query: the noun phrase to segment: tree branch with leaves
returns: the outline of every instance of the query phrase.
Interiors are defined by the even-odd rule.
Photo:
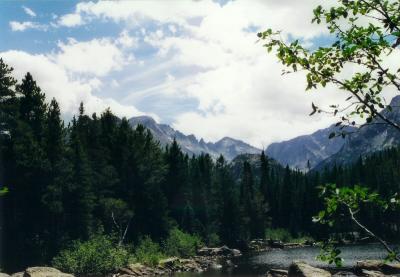
[[[374,117],[400,131],[400,125],[380,112],[383,108],[392,109],[383,96],[383,92],[390,91],[400,93],[400,67],[395,68],[386,64],[399,53],[400,37],[400,1],[376,0],[360,0],[356,1],[338,0],[338,5],[328,8],[320,6],[314,9],[314,17],[311,22],[318,24],[325,24],[331,35],[335,40],[330,46],[311,49],[304,46],[298,40],[288,43],[280,37],[281,32],[269,29],[263,32],[258,33],[258,37],[264,42],[263,46],[270,52],[274,50],[281,63],[289,69],[283,73],[290,73],[298,71],[306,72],[307,85],[306,90],[317,89],[331,84],[348,94],[345,100],[346,104],[343,108],[336,104],[331,105],[328,110],[319,107],[313,103],[311,115],[315,113],[328,112],[340,118],[338,125],[356,125],[355,117],[365,118],[365,123],[371,123]],[[355,73],[343,76],[343,71],[349,67],[355,69]]]

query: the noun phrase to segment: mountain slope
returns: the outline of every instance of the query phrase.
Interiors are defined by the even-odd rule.
[[[292,168],[296,168],[305,171],[309,170],[308,165],[308,161],[310,164],[310,168],[312,168],[321,162],[339,151],[345,143],[345,140],[340,138],[330,139],[328,138],[330,133],[334,131],[338,128],[333,125],[325,129],[319,130],[309,135],[304,135],[285,141],[269,145],[266,151],[267,155],[275,159],[283,165],[288,165]]]
[[[387,148],[400,146],[400,131],[384,123],[378,118],[373,120],[370,124],[363,126],[348,138],[345,143],[339,151],[316,166],[315,170],[320,170],[327,166],[331,166],[334,164],[342,165],[351,163],[356,161],[360,156],[364,156]],[[395,122],[400,122],[400,96],[396,96],[392,100],[390,104],[392,111],[385,109],[382,113],[389,119]]]
[[[216,158],[221,154],[229,161],[233,159],[240,154],[257,154],[262,151],[242,141],[227,137],[224,138],[214,143],[206,142],[202,139],[198,140],[194,135],[186,135],[165,124],[158,124],[153,118],[146,116],[140,116],[129,119],[130,124],[134,127],[140,124],[149,129],[153,135],[162,145],[166,145],[172,143],[174,137],[182,149],[182,151],[190,155],[198,155],[202,153],[207,153]]]

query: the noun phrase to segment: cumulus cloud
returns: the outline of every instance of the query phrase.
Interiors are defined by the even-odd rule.
[[[121,104],[111,98],[101,98],[92,93],[102,84],[97,78],[83,79],[71,77],[71,74],[62,66],[46,55],[35,55],[20,51],[13,50],[0,53],[5,62],[14,67],[14,74],[20,81],[27,72],[30,72],[46,94],[48,101],[54,97],[59,101],[62,111],[68,116],[75,115],[80,102],[84,103],[88,114],[95,112],[101,112],[109,106],[115,114],[119,116],[131,116],[143,114],[134,107]]]
[[[312,10],[316,5],[335,3],[331,0],[283,1],[268,0],[258,1],[230,1],[223,5],[213,1],[154,1],[141,2],[135,1],[116,1],[84,2],[77,4],[74,14],[82,17],[85,22],[91,22],[97,19],[123,23],[126,28],[141,28],[143,42],[158,50],[156,55],[150,57],[150,64],[155,65],[158,61],[167,61],[155,66],[165,71],[159,76],[164,80],[157,84],[149,83],[148,87],[131,93],[126,99],[133,100],[157,94],[180,99],[195,99],[198,105],[196,110],[177,114],[173,126],[187,133],[192,133],[210,140],[216,140],[227,135],[246,140],[260,147],[273,141],[285,139],[326,126],[332,122],[332,118],[322,117],[308,118],[311,101],[323,104],[342,101],[333,88],[329,88],[322,94],[304,94],[305,83],[303,74],[281,77],[281,67],[273,56],[267,56],[260,43],[256,43],[256,32],[268,28],[282,31],[282,38],[299,38],[311,46],[315,38],[327,34],[327,30],[320,26],[311,24]],[[158,27],[154,30],[142,27],[145,22],[155,22]],[[125,37],[128,31],[119,37],[121,45],[132,44]],[[145,68],[143,76],[157,73],[154,68]],[[184,72],[179,74],[170,74],[175,71]]]
[[[57,23],[58,23],[59,26],[72,27],[76,27],[85,24],[85,23],[80,14],[67,14],[65,15],[60,17]]]
[[[61,50],[54,57],[58,64],[63,66],[70,71],[87,74],[92,74],[98,76],[104,76],[114,70],[120,70],[125,63],[128,62],[128,58],[124,56],[123,52],[119,48],[110,38],[102,38],[100,39],[95,39],[88,41],[82,41],[80,42],[70,38],[67,43],[59,42],[58,46]]]
[[[73,115],[80,102],[84,102],[88,113],[96,112],[100,112],[109,107],[119,116],[131,116],[144,114],[131,105],[123,105],[110,97],[99,98],[94,92],[102,88],[103,84],[101,78],[113,71],[121,69],[130,59],[118,46],[120,42],[115,42],[109,38],[104,38],[78,42],[74,39],[70,39],[65,43],[59,41],[57,51],[47,54],[40,54],[36,55],[21,51],[12,50],[0,53],[0,55],[5,61],[15,68],[16,78],[21,79],[26,72],[31,72],[45,92],[48,99],[55,98],[59,101],[63,111],[68,115]],[[121,37],[126,36],[122,33]]]
[[[24,6],[22,7],[24,11],[27,15],[28,15],[32,17],[36,17],[37,16],[35,12],[31,9],[28,7]]]
[[[322,92],[304,93],[305,81],[302,73],[281,77],[281,67],[273,55],[268,55],[260,43],[256,43],[256,33],[267,28],[282,30],[282,39],[297,38],[312,46],[316,38],[328,33],[322,26],[311,24],[312,9],[319,4],[329,5],[334,0],[312,0],[302,1],[280,0],[230,1],[223,5],[214,1],[172,1],[114,1],[82,2],[77,4],[74,12],[58,17],[58,26],[75,27],[91,23],[112,21],[122,28],[117,38],[96,38],[85,42],[72,40],[58,43],[59,51],[43,57],[50,63],[66,74],[65,78],[82,91],[86,88],[89,103],[98,103],[92,91],[103,88],[101,79],[116,71],[126,70],[126,63],[138,59],[142,65],[135,75],[126,72],[127,79],[121,80],[113,76],[111,87],[115,89],[123,89],[134,83],[146,84],[124,96],[124,103],[135,101],[148,97],[176,99],[180,103],[184,101],[194,101],[198,108],[174,114],[173,126],[186,133],[193,133],[208,140],[217,140],[224,136],[232,136],[262,147],[273,141],[287,139],[297,135],[308,133],[332,123],[333,118],[320,116],[309,118],[311,101],[323,105],[341,102],[344,97],[330,86]],[[134,49],[141,49],[144,56],[131,56]],[[83,75],[84,79],[71,79],[70,73]],[[114,103],[119,111],[126,109]],[[104,106],[109,100],[99,99]],[[155,54],[147,49],[157,49]]]
[[[22,22],[14,21],[10,21],[9,24],[12,31],[24,31],[28,29],[45,30],[47,30],[47,26],[36,22],[28,21]]]

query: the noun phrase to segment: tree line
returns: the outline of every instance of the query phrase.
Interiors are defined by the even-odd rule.
[[[363,184],[384,194],[399,188],[398,173],[400,150],[388,150],[347,167],[334,167],[321,173],[305,173],[281,166],[264,154],[239,156],[230,164],[221,156],[215,160],[208,153],[190,157],[182,151],[176,141],[165,147],[155,140],[149,130],[139,124],[134,129],[126,118],[117,118],[109,108],[100,114],[86,115],[83,103],[76,114],[67,125],[62,119],[59,105],[55,99],[46,102],[45,95],[29,73],[18,83],[12,76],[12,69],[0,59],[0,106],[1,186],[8,187],[8,192],[0,198],[4,219],[3,227],[4,233],[2,266],[12,271],[31,265],[47,264],[60,250],[73,241],[85,241],[97,234],[114,234],[121,244],[135,243],[146,235],[155,241],[162,241],[172,229],[178,228],[185,232],[198,235],[208,245],[225,244],[236,247],[244,247],[252,238],[264,238],[266,228],[286,228],[294,235],[307,234],[319,237],[332,231],[311,223],[311,219],[322,206],[317,187],[328,182],[334,182],[338,184]],[[390,232],[398,232],[398,223],[393,219],[390,226],[384,226]],[[370,211],[364,215],[372,222],[382,216]]]

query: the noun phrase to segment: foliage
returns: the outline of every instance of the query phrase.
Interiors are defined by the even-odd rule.
[[[0,190],[0,196],[1,196],[5,195],[8,191],[8,188],[6,187],[2,187]]]
[[[292,236],[288,230],[286,229],[281,228],[271,229],[269,228],[265,230],[265,236],[267,239],[278,240],[284,242],[289,242],[293,240]]]
[[[392,109],[384,100],[382,92],[388,89],[400,92],[400,68],[391,67],[387,64],[388,60],[394,59],[400,43],[400,20],[398,16],[400,1],[378,0],[362,0],[358,1],[338,0],[335,6],[325,8],[320,6],[314,9],[314,17],[312,21],[318,24],[324,24],[335,39],[334,43],[330,46],[311,50],[301,44],[298,40],[288,43],[280,39],[279,33],[269,29],[257,35],[265,41],[264,45],[268,51],[276,50],[277,58],[290,70],[286,72],[302,71],[306,72],[307,89],[317,89],[322,86],[333,85],[348,93],[345,106],[331,105],[329,112],[340,118],[338,125],[355,125],[354,117],[357,116],[365,119],[365,123],[371,123],[374,117],[378,117],[380,123],[388,124],[400,131],[399,125],[384,114],[379,113],[380,108]],[[339,74],[349,67],[355,69],[353,74]],[[324,111],[312,103],[312,114]]]
[[[191,235],[180,230],[174,227],[169,233],[169,235],[165,241],[163,247],[166,254],[170,256],[187,257],[194,256],[198,248],[200,248],[203,244],[199,236],[195,235]]]
[[[340,257],[341,251],[337,246],[332,240],[328,240],[320,243],[321,249],[320,253],[317,257],[317,259],[326,262],[330,264],[335,264],[337,267],[341,267],[343,263],[343,259]]]
[[[159,261],[164,258],[166,257],[161,251],[161,249],[158,243],[152,241],[150,237],[146,236],[139,241],[138,245],[135,249],[135,260],[140,263],[151,266],[155,266],[158,265]]]
[[[113,272],[117,269],[127,265],[131,257],[128,251],[124,248],[117,245],[110,237],[102,235],[98,235],[85,242],[76,241],[68,248],[60,252],[53,260],[53,266],[63,271],[73,273],[77,275],[104,274]]]
[[[387,244],[384,240],[374,233],[366,226],[362,224],[356,216],[365,205],[371,205],[375,209],[379,209],[384,211],[389,208],[389,203],[396,203],[396,201],[386,201],[380,198],[377,193],[371,193],[368,188],[357,186],[352,187],[354,188],[344,187],[338,188],[335,184],[330,184],[322,187],[321,195],[324,199],[324,210],[320,211],[318,215],[314,217],[314,221],[331,226],[337,225],[337,220],[345,215],[351,219],[352,223],[356,225],[360,230],[378,241],[384,246],[388,253],[387,260],[395,260],[400,261],[399,254]],[[337,265],[341,265],[340,250],[332,244],[332,241],[328,241],[323,244],[322,252],[319,258],[324,261],[333,262]]]

